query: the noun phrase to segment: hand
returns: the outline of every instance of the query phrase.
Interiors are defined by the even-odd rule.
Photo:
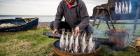
[[[78,25],[76,28],[75,26],[75,33],[76,35],[80,33],[80,29]]]
[[[56,29],[54,29],[53,34],[57,34],[58,30]]]

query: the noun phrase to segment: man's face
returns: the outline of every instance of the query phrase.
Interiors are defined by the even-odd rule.
[[[74,4],[75,0],[66,0],[67,2],[72,4],[73,2]]]

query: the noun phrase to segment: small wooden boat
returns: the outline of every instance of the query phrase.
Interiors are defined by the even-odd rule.
[[[37,27],[38,23],[38,18],[18,18],[14,19],[0,19],[0,32],[10,32],[23,31]]]

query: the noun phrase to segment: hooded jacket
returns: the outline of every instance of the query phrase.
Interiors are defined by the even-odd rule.
[[[54,23],[54,28],[57,29],[58,29],[59,24],[61,21],[63,16],[65,18],[65,22],[69,24],[71,28],[76,28],[74,27],[79,26],[81,31],[82,30],[83,30],[88,26],[89,22],[89,16],[87,10],[87,9],[84,2],[81,0],[76,0],[77,4],[78,5],[71,7],[73,8],[69,8],[68,4],[63,0],[62,0],[59,5],[57,9],[57,11]]]

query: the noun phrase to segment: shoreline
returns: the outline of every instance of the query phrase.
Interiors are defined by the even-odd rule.
[[[50,23],[51,22],[39,22],[37,27],[40,28],[48,28]]]

